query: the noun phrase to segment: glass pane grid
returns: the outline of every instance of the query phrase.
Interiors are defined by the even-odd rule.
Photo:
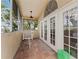
[[[77,47],[69,46],[72,47],[73,49],[77,49]]]
[[[70,48],[70,53],[73,57],[77,58],[77,49],[75,49],[71,47]]]
[[[74,8],[73,8],[69,10],[64,13],[64,38],[65,36],[64,41],[64,50],[66,51],[73,56],[73,57],[77,58],[77,48],[78,50],[77,46],[78,46],[77,42],[78,38],[77,40],[78,36],[77,34],[78,30],[77,31],[78,27],[78,21],[77,17],[78,19],[77,12],[77,7],[76,9]],[[68,51],[69,51],[70,52],[68,52]]]
[[[50,43],[54,45],[55,45],[55,19],[54,21],[55,17],[52,17],[50,20]]]
[[[73,38],[70,38],[70,46],[77,48],[77,39]]]
[[[69,53],[69,46],[65,45],[64,46],[64,50]]]
[[[41,23],[41,36],[43,39],[43,23]]]
[[[44,39],[47,40],[47,21],[45,21],[44,26]]]
[[[69,45],[69,37],[64,37],[64,43]]]

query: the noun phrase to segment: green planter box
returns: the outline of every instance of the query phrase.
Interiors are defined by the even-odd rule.
[[[70,55],[68,53],[63,50],[58,50],[57,54],[57,58],[60,59],[70,59]]]

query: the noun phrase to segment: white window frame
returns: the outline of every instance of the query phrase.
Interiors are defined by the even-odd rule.
[[[75,49],[79,49],[78,48],[71,46],[70,42],[70,38],[74,38],[75,39],[76,38],[78,41],[78,38],[76,37],[72,37],[70,35],[70,25],[69,23],[68,30],[69,31],[68,36],[64,35],[64,37],[67,37],[69,41],[69,44],[64,43],[64,45],[69,47],[69,55],[70,53],[70,48]],[[70,11],[69,10],[77,8],[78,7],[73,8],[75,7],[72,8],[66,11]],[[70,22],[69,18],[68,21],[69,22]],[[63,16],[64,16],[64,15],[63,14]],[[64,19],[63,18],[63,20],[64,20]],[[78,21],[78,20],[77,19],[77,21]],[[77,50],[77,51],[78,51],[79,50]]]

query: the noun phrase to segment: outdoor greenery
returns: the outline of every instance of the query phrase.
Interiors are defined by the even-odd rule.
[[[6,15],[5,13],[4,17],[6,20],[10,20],[10,10],[6,9]]]
[[[8,9],[3,9],[1,10],[2,14],[1,12],[1,17],[2,21],[10,20],[10,10]]]
[[[34,21],[34,28],[35,30],[38,26],[38,21]]]
[[[4,32],[6,33],[10,32],[9,28],[8,28],[4,26]]]
[[[13,31],[17,31],[18,29],[18,24],[17,23],[18,19],[17,21],[18,18],[19,17],[15,15],[14,10],[12,10],[12,21],[10,21],[10,7],[7,7],[5,3],[4,5],[5,2],[2,2],[1,5],[1,32],[7,33],[8,32]],[[11,29],[12,27],[12,31]],[[10,4],[9,3],[9,5],[10,5]],[[15,8],[14,7],[14,9],[15,9]],[[11,26],[11,24],[12,24],[12,25]]]
[[[10,32],[10,9],[8,8],[6,8],[5,4],[1,3],[1,31],[5,33]]]
[[[63,49],[67,52],[69,52],[69,48],[67,47]]]
[[[12,25],[12,31],[17,31],[18,30],[18,26],[15,20],[14,22],[13,20]]]
[[[19,17],[15,16],[14,10],[12,10],[12,32],[15,31],[19,30],[18,29],[17,20],[18,22],[18,18]]]
[[[37,20],[33,21],[29,22],[31,21],[27,21],[25,20],[23,24],[23,28],[24,30],[28,30],[31,29],[31,26],[35,27],[32,29],[35,30],[38,26],[38,21]]]
[[[29,28],[30,30],[30,23],[28,22],[24,22],[23,24],[23,28],[28,30]]]
[[[5,4],[1,3],[1,10],[2,14],[1,12],[2,20],[10,20],[10,12],[9,8],[6,8]]]

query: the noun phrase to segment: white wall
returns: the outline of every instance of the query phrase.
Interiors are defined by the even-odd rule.
[[[13,32],[9,33],[2,33],[1,36],[1,59],[13,59],[14,55],[15,55],[17,50],[20,45],[21,39],[22,41],[21,37],[21,33],[19,32]]]
[[[64,33],[63,26],[64,28],[63,21],[63,12],[72,8],[76,6],[77,6],[77,0],[74,1],[72,1],[61,8],[58,9],[53,12],[46,17],[41,20],[40,23],[40,27],[39,25],[40,29],[40,39],[42,40],[49,46],[54,50],[57,52],[58,49],[63,49],[64,47],[64,39],[63,41],[64,37],[63,34],[64,36],[63,31]],[[55,41],[56,45],[55,46],[50,44],[50,22],[49,22],[51,17],[55,16],[56,17],[55,22],[56,27],[55,25],[56,32],[55,36],[56,34]],[[48,37],[47,41],[44,40],[44,36],[42,39],[41,34],[41,22],[43,22],[43,27],[44,25],[44,21],[47,20],[48,21],[47,26],[48,27],[47,29],[48,33],[47,36]],[[72,57],[71,59],[76,59]],[[43,31],[44,31],[44,30],[43,29]],[[44,34],[43,33],[43,35],[44,35]]]
[[[34,30],[33,35],[34,40],[35,39],[39,38],[39,30]]]

